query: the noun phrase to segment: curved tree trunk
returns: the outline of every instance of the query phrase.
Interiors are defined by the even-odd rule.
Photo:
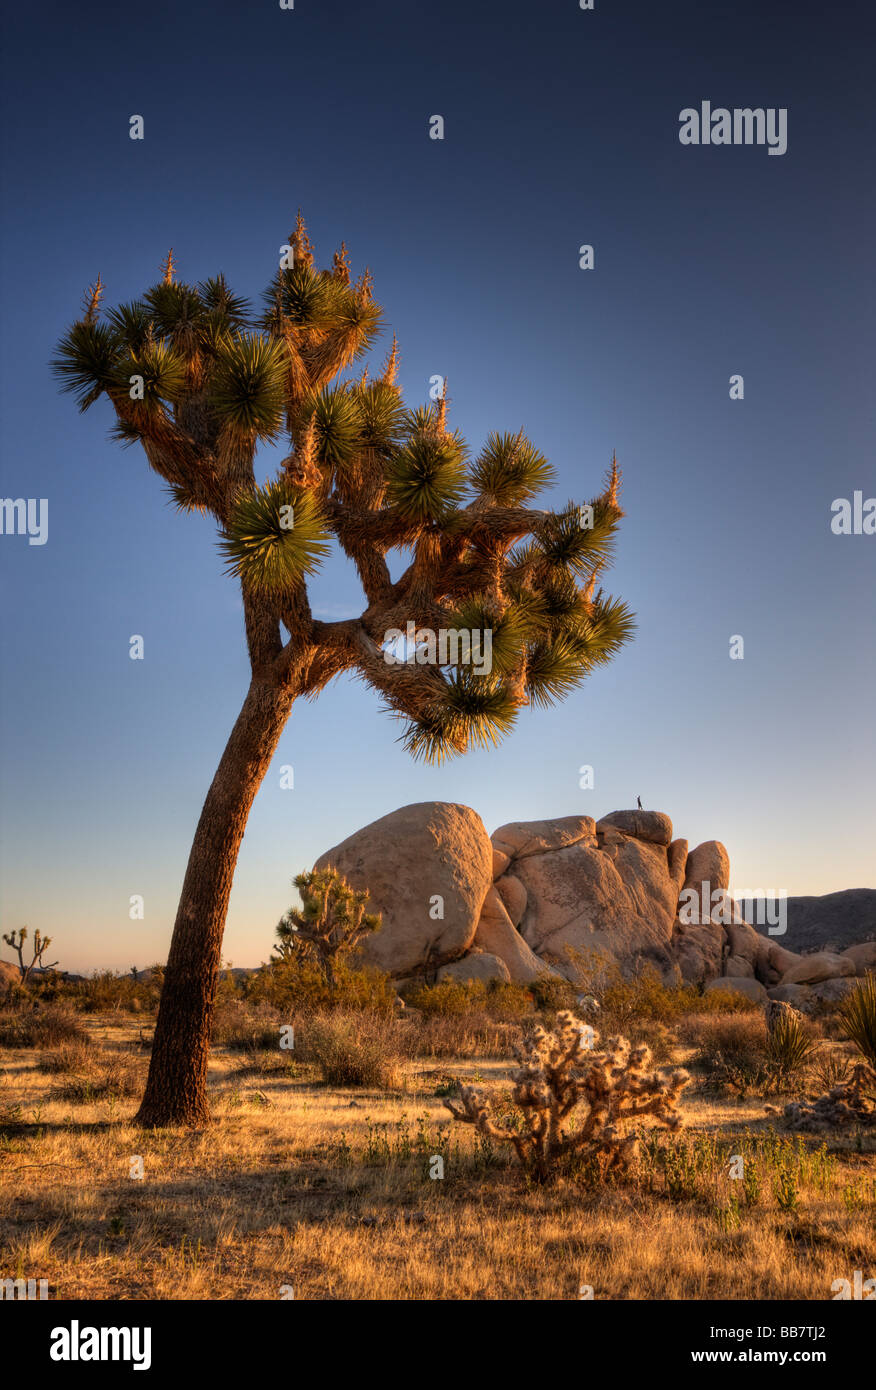
[[[295,693],[273,683],[254,677],[204,803],[189,858],[171,942],[157,1020],[146,1090],[135,1122],[143,1126],[187,1125],[201,1126],[210,1120],[206,1089],[207,1064],[221,957],[222,941],[234,871],[249,812],[269,766],[290,711]]]

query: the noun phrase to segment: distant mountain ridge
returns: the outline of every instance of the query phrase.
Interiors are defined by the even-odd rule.
[[[831,948],[841,951],[853,945],[876,938],[876,888],[854,888],[823,895],[787,897],[787,931],[781,938],[781,945],[787,949],[799,953]],[[762,916],[756,920],[767,920]]]

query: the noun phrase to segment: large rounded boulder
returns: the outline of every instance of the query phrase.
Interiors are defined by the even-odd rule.
[[[314,868],[335,867],[356,890],[368,890],[371,910],[382,914],[381,927],[362,943],[361,959],[393,975],[407,975],[427,965],[436,967],[455,960],[472,945],[486,894],[493,883],[493,847],[480,817],[470,808],[456,803],[428,802],[407,805],[365,826],[318,858]]]

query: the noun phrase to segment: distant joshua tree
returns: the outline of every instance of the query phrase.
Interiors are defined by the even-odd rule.
[[[302,899],[303,911],[293,907],[287,910],[275,929],[279,944],[275,949],[280,959],[290,959],[303,950],[312,952],[317,960],[329,990],[333,993],[336,986],[334,967],[338,955],[353,949],[365,935],[377,929],[381,920],[380,915],[367,913],[368,892],[353,890],[338,872],[330,867],[300,874],[293,881]]]
[[[105,395],[115,414],[114,437],[124,445],[139,443],[180,509],[211,514],[228,567],[240,581],[251,675],[249,688],[206,798],[191,848],[169,953],[146,1090],[137,1118],[142,1125],[207,1123],[206,1072],[225,921],[237,856],[249,813],[296,698],[317,696],[334,677],[348,672],[364,680],[405,723],[402,741],[412,755],[434,760],[496,742],[509,731],[521,706],[543,706],[568,695],[596,665],[610,660],[632,632],[627,606],[596,589],[620,520],[618,469],[614,461],[603,489],[588,505],[541,511],[526,505],[553,477],[553,469],[522,432],[491,434],[477,460],[469,461],[464,440],[448,426],[446,386],[440,400],[406,411],[397,382],[398,354],[395,341],[379,376],[339,377],[372,348],[382,322],[367,270],[352,284],[346,249],[334,253],[332,269],[318,270],[301,215],[255,315],[219,274],[196,285],[179,282],[171,253],[160,278],[140,299],[103,312],[100,276],[87,293],[81,316],[59,342],[53,369],[84,410]],[[410,620],[418,630],[481,629],[492,632],[492,670],[477,676],[456,647],[443,665],[391,659],[389,631],[406,631]],[[324,622],[312,617],[306,581],[334,543],[352,560],[364,591],[364,611],[343,621]],[[258,445],[284,437],[290,449],[271,480],[258,485],[254,465]],[[408,567],[393,579],[386,555],[397,548],[411,553]]]
[[[17,934],[15,930],[3,934],[3,941],[17,952],[21,983],[25,984],[33,970],[44,971],[54,968],[59,962],[43,963],[42,957],[51,944],[52,938],[42,936],[39,930],[35,930],[32,942],[32,958],[28,964],[24,959],[24,944],[28,937],[28,928],[24,925]]]

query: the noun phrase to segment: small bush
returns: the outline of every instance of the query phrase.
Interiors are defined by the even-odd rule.
[[[72,1075],[52,1092],[55,1098],[73,1103],[92,1103],[99,1100],[128,1098],[140,1095],[144,1079],[142,1067],[135,1058],[122,1054],[103,1054],[100,1063],[82,1073]]]
[[[599,998],[604,1022],[607,1017],[613,1026],[625,1026],[633,1020],[649,1019],[661,1023],[673,1023],[683,1016],[694,1013],[723,1015],[754,1012],[758,1006],[743,995],[713,991],[702,994],[695,985],[666,986],[653,966],[645,968],[627,979],[617,970]]]
[[[336,961],[334,968],[334,990],[330,989],[319,966],[306,958],[295,955],[285,960],[271,962],[244,982],[243,997],[254,1002],[264,1002],[282,1011],[298,1010],[304,1012],[334,1009],[344,1011],[361,1010],[386,1017],[393,1015],[396,993],[388,975],[373,968],[356,968],[344,959]]]
[[[54,1006],[32,1008],[28,1010],[9,1010],[0,1014],[0,1045],[15,1048],[48,1048],[66,1042],[77,1041],[84,1044],[89,1043],[89,1035],[81,1023],[71,1011]]]
[[[80,1072],[91,1065],[93,1050],[89,1044],[80,1040],[64,1042],[41,1056],[38,1063],[39,1070],[51,1074],[67,1074]]]
[[[279,1050],[282,1027],[292,1023],[291,1016],[284,1017],[277,1009],[266,1003],[260,1003],[254,1006],[243,999],[221,999],[214,1013],[212,1040],[214,1044],[238,1051]]]
[[[406,1003],[417,1009],[426,1017],[457,1018],[480,1011],[485,1012],[487,993],[486,983],[482,981],[465,981],[445,980],[435,985],[423,985],[406,993]]]
[[[684,1030],[686,1037],[698,1047],[694,1062],[708,1072],[710,1081],[718,1090],[728,1090],[744,1095],[750,1090],[761,1088],[768,1084],[767,1031],[763,1014],[702,1016],[687,1020]]]
[[[580,990],[566,980],[547,975],[541,975],[531,982],[527,987],[535,1002],[536,1008],[547,1015],[553,1015],[564,1010],[572,1009],[576,1006]]]
[[[815,1079],[823,1091],[827,1092],[836,1087],[845,1085],[850,1080],[851,1066],[849,1058],[834,1049],[824,1049],[815,1058],[812,1065],[812,1071]]]
[[[365,1087],[382,1090],[398,1090],[401,1085],[401,1068],[395,1026],[391,1021],[369,1020],[357,1015],[332,1014],[308,1019],[301,1030],[301,1053],[305,1060],[315,1061],[325,1082],[333,1086]]]

